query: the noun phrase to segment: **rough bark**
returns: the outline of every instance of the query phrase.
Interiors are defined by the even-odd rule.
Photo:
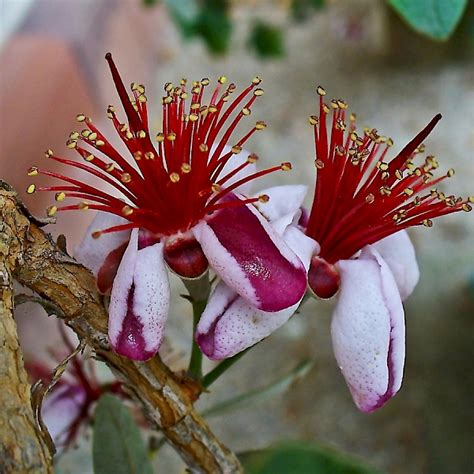
[[[16,237],[16,232],[21,229],[23,223],[16,220],[9,224],[0,219],[0,388],[0,470],[1,474],[14,473],[52,473],[52,456],[36,425],[32,407],[30,386],[28,382],[18,338],[16,327],[12,312],[13,306],[13,283],[12,274],[14,269],[21,261],[22,242]]]
[[[63,312],[61,316],[80,338],[93,348],[98,358],[103,360],[126,386],[135,399],[142,404],[146,415],[163,433],[193,472],[226,473],[243,472],[235,455],[219,442],[199,415],[193,410],[193,403],[200,391],[193,383],[172,373],[158,357],[144,363],[132,361],[117,355],[109,347],[107,336],[107,314],[97,291],[93,275],[85,268],[61,251],[53,241],[32,221],[11,191],[2,191],[0,185],[0,221],[9,226],[20,241],[23,263],[16,267],[15,278],[57,306]]]

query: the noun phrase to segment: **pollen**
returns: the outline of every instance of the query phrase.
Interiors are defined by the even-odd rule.
[[[256,90],[255,88],[254,95],[258,97],[258,96],[262,96],[264,94],[264,90],[260,88],[257,88]]]
[[[36,185],[34,184],[30,184],[27,188],[27,192],[28,194],[32,194],[35,193],[36,189]]]
[[[126,172],[121,175],[121,181],[124,183],[130,183],[132,180],[132,178],[130,174]]]
[[[38,174],[38,168],[36,167],[30,167],[28,170],[27,175],[31,177],[33,176],[37,176]]]
[[[174,172],[169,175],[170,181],[174,183],[178,183],[180,180],[180,175],[178,173]]]
[[[93,154],[92,153],[88,154],[88,155],[84,157],[85,161],[92,162],[94,159],[95,158]]]
[[[105,168],[105,169],[108,173],[112,173],[115,169],[115,163],[108,163]]]
[[[285,162],[280,165],[282,171],[290,171],[292,168],[292,166],[290,162]]]
[[[207,145],[208,144],[203,143],[202,142],[199,146],[200,151],[204,153],[205,151],[206,153],[209,149]]]
[[[66,197],[66,193],[62,192],[59,192],[55,194],[55,199],[58,203],[59,202],[63,201]]]
[[[227,77],[223,76],[221,76],[218,78],[218,82],[221,84],[225,84],[227,81]]]
[[[322,86],[318,86],[316,90],[318,95],[320,96],[324,96],[326,95],[326,91]]]
[[[45,154],[46,158],[48,158],[53,155],[53,150],[51,149],[47,149],[49,150],[46,150]]]
[[[181,166],[181,169],[182,173],[187,174],[191,172],[191,165],[187,163],[183,163]]]
[[[84,114],[79,114],[76,116],[76,120],[79,122],[84,122],[86,119],[86,115]]]
[[[323,169],[325,165],[323,161],[318,159],[315,160],[315,165],[317,169]]]
[[[452,168],[448,170],[447,175],[449,177],[450,177],[454,176],[455,172],[456,171]]]
[[[146,138],[147,134],[144,130],[141,130],[137,132],[137,137],[142,139]]]
[[[89,208],[89,204],[86,202],[80,202],[78,205],[78,209],[79,209],[83,211],[87,211]]]
[[[262,130],[266,128],[267,126],[267,124],[263,121],[257,121],[255,125],[255,129],[258,130]]]
[[[433,225],[433,223],[431,219],[426,219],[422,221],[422,224],[426,227],[432,227]]]
[[[101,237],[102,233],[101,231],[95,231],[91,234],[93,239],[97,239]]]
[[[154,160],[155,156],[153,152],[149,151],[145,152],[145,159],[148,160]]]
[[[121,212],[123,216],[127,217],[133,214],[134,211],[133,208],[128,205],[126,205],[122,207]]]
[[[168,134],[166,138],[167,138],[168,141],[174,141],[176,138],[176,133],[172,132]]]
[[[95,145],[98,147],[106,145],[104,144],[106,143],[102,140],[97,140],[95,143]]]
[[[311,115],[309,118],[309,124],[313,126],[317,125],[319,122],[318,117],[315,115]]]
[[[259,77],[257,76],[253,78],[252,81],[253,84],[256,85],[260,84],[262,81],[263,80]]]
[[[241,111],[241,112],[244,116],[248,116],[251,115],[251,111],[248,107],[244,107]]]
[[[49,206],[46,211],[48,216],[50,217],[54,216],[57,212],[57,210],[58,210],[56,206]]]
[[[66,143],[67,148],[73,149],[77,147],[77,141],[73,140],[68,140]]]
[[[258,199],[259,202],[264,203],[268,202],[270,198],[269,197],[268,195],[264,194],[263,194],[259,196]]]
[[[242,149],[243,148],[237,145],[234,145],[231,149],[231,150],[233,154],[237,154],[241,153]]]
[[[247,157],[247,162],[251,164],[256,163],[258,160],[258,156],[256,154],[252,153]]]
[[[98,134],[96,132],[92,132],[90,133],[89,133],[87,137],[85,138],[87,138],[91,141],[93,141],[97,139],[98,138]]]

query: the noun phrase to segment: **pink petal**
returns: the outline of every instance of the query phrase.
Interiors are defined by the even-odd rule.
[[[262,340],[284,324],[293,314],[299,306],[300,301],[285,310],[274,312],[268,312],[260,311],[238,295],[235,291],[229,288],[224,282],[220,282],[213,292],[210,298],[197,327],[196,338],[204,354],[211,359],[217,360],[230,357],[240,352]],[[295,227],[290,226],[285,233],[285,240],[298,254],[307,269],[311,258],[317,244]]]
[[[301,214],[301,210],[305,196],[307,192],[307,186],[301,185],[283,185],[269,188],[262,191],[259,195],[267,195],[270,199],[264,203],[259,202],[255,205],[263,215],[271,222],[273,227],[281,236],[285,230],[293,221],[297,213],[299,218]]]
[[[224,209],[214,213],[207,221],[203,220],[193,228],[194,235],[199,242],[212,268],[230,287],[254,306],[261,310],[273,312],[287,308],[297,303],[306,291],[306,272],[301,261],[258,211],[250,205]],[[239,199],[234,196],[229,199]]]
[[[75,386],[64,384],[54,389],[45,399],[42,406],[42,418],[53,440],[56,447],[62,447],[66,442],[72,425],[78,418],[81,413],[84,404],[86,400],[86,392],[80,385]]]
[[[243,149],[239,154],[233,154],[226,164],[221,172],[219,177],[222,178],[230,172],[245,162],[250,154],[251,153]],[[249,163],[249,164],[227,181],[224,185],[227,187],[241,179],[256,172],[257,168],[255,163]],[[235,192],[237,192],[246,195],[250,194],[253,181],[248,182],[243,184],[236,188]],[[222,152],[221,157],[231,151],[231,146],[226,145]],[[211,148],[211,156],[216,148],[214,144]]]
[[[92,236],[92,232],[127,223],[127,221],[121,217],[109,213],[101,212],[97,212],[96,216],[88,228],[84,238],[75,250],[74,255],[77,260],[92,271],[96,277],[99,290],[103,293],[107,293],[110,289],[130,236],[130,231],[123,231],[104,234],[95,240]]]
[[[405,351],[405,333],[404,312],[396,282],[388,266],[377,251],[369,245],[363,250],[359,259],[339,261],[338,265],[341,277],[341,284],[339,298],[333,315],[331,329],[334,353],[351,392],[355,403],[361,411],[370,412],[382,406],[399,390],[402,381]]]
[[[109,310],[109,337],[111,344],[116,352],[134,360],[146,360],[155,355],[161,344],[169,308],[170,294],[169,282],[163,256],[163,243],[158,243],[138,250],[138,230],[134,229],[131,235],[130,242],[121,262],[113,285]]]
[[[407,231],[402,230],[397,233],[383,239],[373,245],[384,259],[394,276],[398,286],[402,300],[403,301],[412,293],[419,279],[420,274],[416,259],[415,250]]]

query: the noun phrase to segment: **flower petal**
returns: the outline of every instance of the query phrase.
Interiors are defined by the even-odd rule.
[[[250,205],[226,208],[214,213],[207,221],[203,220],[194,227],[193,231],[213,269],[228,285],[254,306],[261,310],[274,312],[290,307],[301,299],[306,289],[306,272],[301,261],[258,211]],[[235,195],[228,199],[238,199]]]
[[[373,247],[369,246],[363,250],[359,259],[339,261],[338,265],[341,277],[341,284],[339,298],[333,315],[331,329],[334,353],[356,404],[361,411],[370,412],[380,407],[398,391],[402,381],[405,351],[405,333],[404,312],[396,282],[388,266],[378,252]]]
[[[84,238],[75,250],[74,254],[76,259],[85,266],[91,270],[96,277],[98,289],[103,293],[107,293],[110,289],[130,236],[131,231],[123,231],[104,234],[95,240],[92,236],[93,232],[129,222],[119,216],[104,212],[99,211],[87,230]]]
[[[266,203],[259,202],[255,205],[263,215],[271,222],[273,227],[281,236],[289,224],[291,224],[297,213],[299,218],[304,199],[307,192],[307,186],[301,185],[283,185],[269,188],[262,191],[259,195],[266,195],[270,198]]]
[[[224,282],[220,282],[213,292],[198,324],[196,334],[196,339],[204,354],[211,359],[217,360],[230,357],[259,342],[281,326],[290,318],[299,306],[300,301],[285,310],[274,312],[268,312],[260,311],[243,299],[233,290],[228,287]],[[285,233],[285,240],[296,252],[304,264],[308,269],[311,257],[317,245],[314,241],[306,236],[296,227],[290,226]]]
[[[412,293],[419,279],[420,274],[416,259],[415,249],[406,230],[402,230],[397,233],[383,239],[373,245],[377,250],[388,265],[394,276],[398,286],[402,300],[403,301]]]
[[[63,447],[67,442],[73,423],[77,420],[80,415],[86,400],[86,392],[80,385],[74,386],[64,384],[57,387],[45,399],[42,406],[42,418],[57,448]]]
[[[170,290],[167,273],[163,256],[163,243],[161,242],[138,250],[138,229],[134,229],[131,235],[130,242],[120,264],[112,289],[109,311],[109,337],[111,344],[116,352],[134,360],[147,360],[157,352],[161,344],[169,308]]]

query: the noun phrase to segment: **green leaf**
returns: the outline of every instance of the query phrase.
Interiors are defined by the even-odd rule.
[[[197,0],[163,0],[169,11],[171,16],[180,29],[182,34],[186,37],[192,36],[194,33],[196,23],[198,20],[200,13]]]
[[[253,48],[259,57],[281,57],[284,53],[284,40],[282,31],[279,27],[263,22],[257,22],[253,27],[249,41],[249,46]]]
[[[373,468],[364,464],[360,461],[337,451],[311,443],[291,441],[280,443],[267,449],[251,451],[239,454],[240,459],[247,474],[370,474],[375,474],[379,472]]]
[[[153,470],[148,457],[146,448],[138,428],[134,422],[128,410],[119,399],[109,394],[104,394],[99,401],[95,413],[93,437],[93,462],[95,474],[153,474]]]
[[[388,0],[390,5],[417,31],[437,40],[444,40],[448,39],[455,29],[458,24],[467,5],[468,0]]]
[[[203,38],[208,48],[212,53],[221,54],[227,52],[229,46],[232,29],[232,24],[229,15],[229,0],[204,0],[195,26],[195,33]]]

